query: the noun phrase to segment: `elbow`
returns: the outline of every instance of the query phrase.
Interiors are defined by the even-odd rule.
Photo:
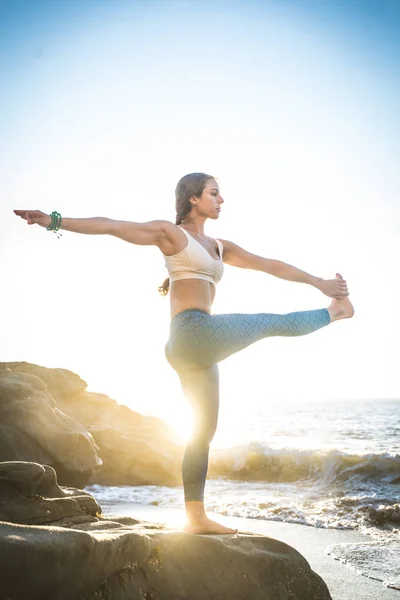
[[[102,233],[109,235],[117,235],[118,233],[118,221],[105,217],[99,217],[101,225]]]

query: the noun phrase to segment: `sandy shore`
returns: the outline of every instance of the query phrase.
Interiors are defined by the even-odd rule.
[[[365,542],[367,538],[357,532],[326,529],[320,529],[294,524],[221,516],[214,516],[222,523],[236,528],[241,532],[249,532],[261,534],[280,540],[297,549],[309,562],[313,570],[323,578],[329,589],[333,600],[400,600],[400,592],[386,587],[380,582],[363,576],[326,554],[326,548],[335,544]],[[107,505],[102,502],[104,516],[117,515],[128,515],[139,519],[163,523],[170,529],[180,529],[184,521],[184,514],[182,510],[138,504],[123,504]]]

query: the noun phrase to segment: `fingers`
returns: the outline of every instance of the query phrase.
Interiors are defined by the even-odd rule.
[[[340,297],[347,296],[349,295],[346,280],[345,281],[340,273],[336,273],[335,282],[337,284],[339,284],[339,287],[341,295]]]
[[[333,287],[337,289],[346,291],[347,289],[347,284],[345,280],[339,280],[335,279],[337,280],[332,280],[332,283]]]
[[[349,293],[346,281],[340,273],[336,273],[335,279],[331,280],[333,294],[330,296],[336,299],[341,299],[345,297],[349,296]]]
[[[339,299],[344,297],[349,296],[349,292],[346,286],[345,288],[341,288],[333,297],[337,298]]]
[[[33,224],[34,222],[35,217],[37,217],[37,211],[23,210],[15,209],[14,212],[17,216],[19,216],[25,220],[26,220],[28,224]]]
[[[24,219],[27,219],[30,214],[30,211],[26,210],[14,210],[14,213],[18,216],[19,216]]]

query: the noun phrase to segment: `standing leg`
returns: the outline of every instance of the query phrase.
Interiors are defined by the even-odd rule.
[[[225,527],[209,519],[206,515],[204,508],[204,491],[208,465],[209,447],[215,433],[217,425],[219,404],[219,376],[217,364],[208,368],[188,371],[179,373],[183,391],[190,402],[193,410],[193,427],[192,436],[187,445],[182,464],[182,473],[187,519],[185,530],[190,533],[199,534],[209,533],[218,534],[236,533],[236,530]]]

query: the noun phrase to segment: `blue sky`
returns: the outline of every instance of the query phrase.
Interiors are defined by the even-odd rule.
[[[398,273],[400,221],[399,199],[400,129],[400,3],[388,1],[148,2],[62,1],[0,2],[0,160],[1,190],[0,249],[6,293],[0,300],[4,322],[0,360],[22,360],[73,369],[95,390],[105,392],[137,409],[173,419],[183,411],[177,379],[164,359],[163,349],[168,333],[169,301],[158,296],[157,287],[167,274],[158,249],[131,246],[115,239],[64,233],[60,239],[40,228],[30,228],[13,216],[12,208],[38,208],[72,217],[103,216],[140,221],[174,218],[174,188],[181,175],[198,170],[216,175],[226,202],[219,221],[207,224],[208,235],[229,239],[260,255],[283,260],[321,277],[330,278],[338,271],[346,277],[356,310],[355,318],[299,340],[267,340],[220,364],[222,401],[239,420],[242,397],[251,398],[255,406],[269,398],[328,398],[400,397],[395,348],[400,332],[396,311],[400,288]],[[217,293],[214,312],[286,312],[326,306],[330,300],[310,287],[228,267]]]

